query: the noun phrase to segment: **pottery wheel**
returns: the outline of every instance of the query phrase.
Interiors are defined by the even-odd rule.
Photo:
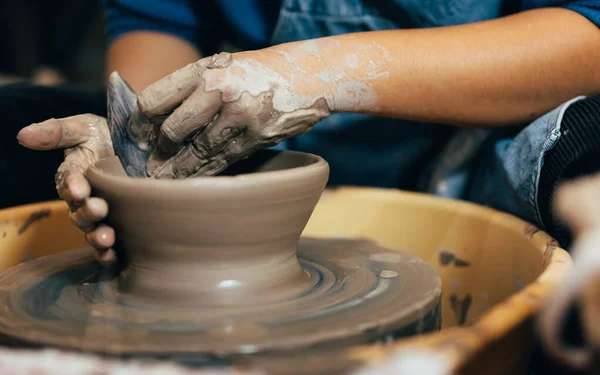
[[[47,345],[119,355],[128,354],[203,353],[220,356],[255,353],[273,350],[299,349],[324,345],[331,347],[371,342],[440,329],[440,310],[441,280],[431,267],[421,260],[410,255],[381,248],[369,241],[357,240],[333,240],[302,238],[298,244],[298,258],[313,282],[311,287],[283,300],[231,309],[217,308],[177,308],[146,305],[126,299],[111,287],[114,273],[95,262],[89,249],[72,251],[45,257],[22,264],[0,274],[0,333],[29,343]]]

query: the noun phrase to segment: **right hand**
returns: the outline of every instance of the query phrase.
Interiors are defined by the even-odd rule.
[[[331,78],[307,73],[298,64],[301,58],[306,58],[307,53],[301,53],[296,61],[293,54],[273,49],[239,52],[234,54],[224,53],[205,58],[182,68],[147,87],[139,94],[138,105],[141,112],[152,124],[161,124],[154,149],[146,166],[147,174],[155,178],[172,178],[179,179],[218,174],[232,164],[263,148],[274,146],[284,140],[309,131],[316,123],[330,115],[340,91],[354,99],[345,98],[346,102],[359,100],[361,92],[348,89],[333,89],[334,85],[327,84]]]
[[[85,232],[86,239],[90,245],[96,249],[96,258],[103,263],[113,262],[115,256],[111,248],[114,244],[115,238],[114,230],[108,226],[98,223],[105,218],[108,213],[108,206],[105,200],[95,197],[91,197],[91,187],[84,174],[88,167],[101,159],[114,155],[112,143],[107,123],[105,118],[89,114],[84,114],[60,119],[50,119],[40,123],[32,124],[22,129],[18,134],[17,138],[20,144],[30,149],[39,150],[65,149],[65,157],[56,174],[56,186],[58,194],[68,205],[70,210],[69,217],[79,229]]]

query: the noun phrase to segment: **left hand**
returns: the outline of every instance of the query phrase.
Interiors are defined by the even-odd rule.
[[[91,187],[85,176],[87,168],[99,160],[114,155],[112,143],[107,123],[105,118],[89,114],[83,114],[61,119],[51,119],[25,127],[17,134],[18,141],[24,146],[33,150],[42,150],[65,149],[65,157],[56,174],[56,188],[59,195],[69,206],[69,217],[74,224],[85,233],[86,239],[90,245],[96,249],[95,256],[100,261],[108,263],[114,261],[114,254],[111,248],[114,244],[115,236],[114,229],[100,222],[108,215],[108,205],[103,199],[91,196]]]
[[[148,174],[156,178],[185,178],[190,176],[215,175],[231,164],[250,155],[257,150],[275,145],[288,138],[308,131],[314,124],[328,116],[331,112],[325,96],[327,89],[323,83],[315,86],[313,78],[283,55],[269,50],[233,54],[225,53],[202,59],[179,70],[151,85],[140,94],[138,100],[140,111],[152,122],[162,122],[156,147],[147,165]]]

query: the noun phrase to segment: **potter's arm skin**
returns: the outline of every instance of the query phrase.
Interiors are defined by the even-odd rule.
[[[106,77],[115,71],[119,72],[132,88],[140,93],[144,88],[184,66],[201,58],[200,53],[195,46],[184,40],[168,34],[149,31],[134,31],[125,34],[118,38],[110,45],[107,53],[106,70]]]
[[[355,102],[346,99],[344,90],[327,93],[333,97],[331,108],[337,112],[359,112],[419,121],[466,126],[489,127],[526,123],[577,95],[600,93],[600,71],[597,62],[600,57],[600,29],[581,15],[565,9],[550,8],[530,11],[500,19],[468,25],[434,29],[398,30],[348,35],[330,39],[341,44],[338,50],[333,47],[323,49],[322,65],[311,69],[321,70],[334,61],[344,61],[347,53],[358,52],[359,69],[345,68],[344,72],[349,78],[363,82],[373,90],[373,99]],[[372,72],[370,61],[379,63]],[[369,46],[374,42],[383,49]],[[378,75],[384,79],[372,79]]]
[[[223,55],[198,61],[153,84],[140,94],[139,107],[150,117],[167,117],[162,126],[157,150],[148,164],[148,172],[159,178],[181,178],[193,175],[211,175],[258,149],[273,145],[286,138],[308,131],[316,122],[335,112],[354,112],[421,121],[483,127],[505,126],[527,122],[573,97],[600,91],[600,71],[596,63],[600,58],[600,30],[586,18],[570,10],[549,8],[525,12],[500,19],[462,26],[426,29],[378,31],[337,36],[310,41],[284,44],[261,50],[234,54],[230,59]],[[194,134],[198,134],[186,148],[173,157]]]
[[[114,244],[114,230],[106,225],[97,226],[97,222],[105,218],[108,212],[108,206],[104,200],[90,196],[91,188],[84,174],[85,170],[96,161],[114,153],[107,124],[104,118],[88,114],[59,119],[51,119],[38,124],[33,124],[21,130],[18,135],[19,142],[26,147],[37,150],[47,150],[59,148],[65,148],[65,159],[56,174],[56,184],[59,195],[70,206],[70,218],[78,227],[86,233],[86,238],[91,245],[99,250],[97,256],[100,260],[109,261],[113,253],[105,251]],[[119,71],[133,88],[139,92],[152,83],[187,64],[200,59],[200,53],[196,48],[187,42],[171,35],[154,32],[134,31],[117,38],[109,47],[106,62],[108,75],[113,71]]]

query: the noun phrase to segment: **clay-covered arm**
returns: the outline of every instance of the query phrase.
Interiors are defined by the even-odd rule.
[[[529,11],[496,20],[458,26],[426,29],[381,31],[342,35],[308,42],[293,43],[272,47],[272,51],[287,55],[292,62],[308,72],[307,85],[300,90],[316,89],[308,94],[318,96],[322,86],[319,78],[323,78],[327,87],[326,93],[334,111],[367,113],[423,121],[460,125],[495,126],[526,122],[548,111],[572,97],[600,92],[600,29],[582,15],[566,9],[548,8]],[[258,54],[256,59],[269,64],[269,56]]]
[[[185,40],[169,34],[151,31],[134,31],[125,34],[114,40],[109,47],[106,60],[106,77],[117,70],[138,93],[152,83],[166,76],[176,70],[200,58],[200,53],[196,47]]]
[[[308,130],[322,119],[335,112],[356,112],[407,119],[467,126],[504,126],[526,122],[575,96],[600,91],[600,30],[586,18],[570,10],[549,8],[529,11],[501,19],[460,26],[428,29],[378,31],[343,35],[280,45],[261,50],[219,55],[197,61],[152,84],[139,95],[139,106],[145,116],[162,121],[157,147],[147,166],[148,173],[159,178],[180,178],[218,173],[228,165],[256,151]]]

